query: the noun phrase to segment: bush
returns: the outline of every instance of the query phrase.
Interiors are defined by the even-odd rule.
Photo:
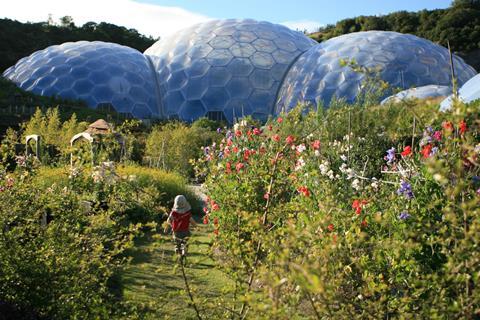
[[[221,149],[210,148],[210,153],[198,163],[199,174],[209,173],[206,185],[210,196],[206,220],[213,221],[216,236],[215,252],[221,267],[236,283],[231,289],[233,299],[222,297],[220,302],[227,310],[225,316],[242,317],[249,313],[260,319],[297,317],[336,318],[474,318],[480,310],[480,292],[478,288],[478,276],[480,269],[479,242],[480,169],[476,160],[480,157],[479,104],[460,106],[450,114],[439,113],[436,106],[417,105],[410,103],[384,107],[352,108],[348,107],[334,108],[323,112],[304,114],[301,109],[282,116],[266,125],[264,131],[244,123],[237,124],[232,132],[228,132]]]

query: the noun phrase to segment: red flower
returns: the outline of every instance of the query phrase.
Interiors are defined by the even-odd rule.
[[[296,190],[302,194],[306,197],[310,197],[310,192],[308,188],[308,187],[305,186],[301,186]]]
[[[250,130],[247,131],[247,135],[249,138],[252,134],[252,131]]]
[[[333,224],[329,224],[327,227],[327,229],[331,232],[335,231],[334,230],[334,225]]]
[[[315,151],[316,150],[320,149],[320,141],[318,140],[316,140],[312,143],[312,147]]]
[[[227,146],[231,146],[233,143],[234,142],[230,139],[228,139],[227,142]]]
[[[270,131],[274,130],[273,129],[272,125],[268,125],[268,130]]]
[[[203,220],[203,224],[208,224],[209,222],[209,220],[208,215],[205,215]]]
[[[235,136],[240,137],[242,134],[243,133],[239,130],[238,129],[235,133]]]
[[[207,207],[203,207],[203,209],[204,213],[208,214],[208,208]]]
[[[412,151],[411,146],[408,146],[404,147],[404,149],[401,153],[402,158],[403,157],[406,157],[412,155]]]
[[[453,123],[449,121],[445,121],[442,123],[442,127],[446,130],[448,131],[452,131],[454,130]]]
[[[288,135],[290,136],[287,136],[286,140],[285,140],[287,144],[293,144],[295,140],[295,139],[292,135]]]
[[[363,227],[367,227],[368,225],[367,221],[365,219],[361,222],[361,226]]]
[[[280,140],[280,136],[278,134],[274,134],[276,135],[272,136],[272,138],[275,142],[279,142]]]
[[[230,154],[230,150],[227,146],[224,150],[224,152],[225,156],[229,156]]]
[[[352,204],[352,209],[354,209],[356,214],[359,215],[360,215],[363,207],[364,206],[368,203],[366,199],[362,200],[355,199]]]
[[[239,150],[238,147],[234,146],[232,150],[234,153],[238,153]]]
[[[262,132],[260,129],[256,128],[253,129],[253,134],[256,135],[260,135]]]
[[[242,163],[237,163],[235,167],[237,172],[238,172],[242,169],[244,168],[244,164]]]
[[[277,121],[278,123],[282,123],[283,122],[283,118],[279,117],[278,119],[277,117]]]
[[[227,174],[231,173],[231,164],[232,163],[228,162],[226,164],[226,172]]]
[[[216,226],[218,226],[219,222],[218,217],[214,217],[213,224]]]
[[[467,126],[466,122],[463,120],[461,120],[459,124],[459,131],[462,136],[467,130],[468,129]]]
[[[213,202],[212,205],[212,210],[214,211],[218,211],[219,209],[219,205],[217,203]]]
[[[217,235],[218,237],[219,231],[218,229],[214,229],[214,231],[213,231],[215,235]]]
[[[245,150],[244,153],[243,157],[245,161],[248,161],[250,154],[249,150]]]
[[[421,152],[421,153],[425,159],[429,157],[431,153],[432,147],[432,145],[430,144],[425,145],[422,149]]]

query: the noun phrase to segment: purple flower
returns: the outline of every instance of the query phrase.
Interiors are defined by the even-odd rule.
[[[400,213],[398,217],[401,220],[405,220],[411,217],[411,215],[406,211],[404,211]]]
[[[432,156],[438,153],[439,150],[438,147],[433,147],[431,151],[430,156]]]
[[[387,150],[387,154],[385,158],[389,164],[395,161],[395,148],[392,147],[391,149]]]
[[[476,192],[478,196],[480,196],[480,188],[479,189],[478,188]]]
[[[232,131],[228,130],[226,133],[226,138],[229,139],[233,138],[234,135],[233,135]]]
[[[218,155],[219,158],[222,159],[224,158],[224,154],[221,150]]]
[[[216,132],[219,133],[223,132],[222,131],[222,129],[221,128],[217,128]]]
[[[403,196],[408,199],[412,199],[414,197],[412,189],[410,183],[406,182],[407,181],[402,181],[400,185],[400,187],[397,191],[398,196],[399,195],[403,195]]]
[[[205,155],[209,155],[210,151],[210,149],[208,146],[204,148],[204,153]]]

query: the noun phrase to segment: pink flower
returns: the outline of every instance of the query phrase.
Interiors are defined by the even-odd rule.
[[[227,174],[231,173],[231,164],[232,163],[228,162],[226,164],[226,172]]]
[[[295,139],[292,135],[288,135],[290,136],[287,136],[286,140],[285,140],[287,144],[293,144],[295,140]]]
[[[315,151],[316,150],[320,149],[320,141],[318,140],[316,140],[312,143],[312,147]]]
[[[433,138],[438,141],[441,141],[442,137],[442,132],[440,131],[435,131],[433,135]]]
[[[208,215],[205,215],[203,220],[203,224],[208,224],[209,222],[209,220]]]
[[[429,157],[430,157],[432,149],[432,145],[431,144],[427,144],[429,145],[426,145],[422,148],[421,153],[425,159]]]
[[[212,205],[212,210],[214,211],[218,211],[219,209],[219,205],[217,203],[213,202]]]
[[[280,140],[280,136],[278,134],[274,134],[276,135],[272,136],[272,138],[275,142],[279,142]]]
[[[240,162],[238,163],[237,163],[235,167],[237,172],[241,172],[239,171],[244,168],[244,164]]]
[[[278,119],[277,117],[277,123],[282,123],[283,122],[283,118],[279,117]]]
[[[268,192],[264,194],[263,198],[267,200],[269,199],[270,195],[270,193]]]
[[[262,133],[260,129],[256,128],[253,129],[253,134],[256,135],[260,135]]]
[[[467,130],[468,129],[467,126],[466,122],[463,120],[461,120],[459,124],[459,131],[462,136]]]
[[[327,229],[331,232],[335,231],[334,230],[334,225],[333,224],[329,224],[327,227]]]
[[[239,130],[238,129],[235,133],[235,136],[240,137],[242,134],[243,133]]]

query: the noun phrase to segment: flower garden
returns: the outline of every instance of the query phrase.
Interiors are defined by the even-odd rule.
[[[190,126],[169,124],[144,136],[127,135],[127,140],[135,142],[135,157],[141,157],[143,147],[151,154],[173,150],[182,159],[188,158],[192,149],[199,154],[194,162],[178,164],[171,155],[172,169],[166,171],[141,165],[132,160],[70,167],[62,145],[55,164],[40,163],[33,157],[16,157],[11,145],[12,133],[2,142],[2,167],[0,191],[0,304],[7,304],[19,319],[135,319],[175,318],[178,311],[167,309],[166,304],[174,297],[193,312],[181,316],[204,319],[300,319],[389,318],[475,319],[480,316],[480,293],[478,285],[480,273],[479,237],[480,171],[479,104],[458,105],[449,113],[437,112],[437,105],[426,102],[407,102],[389,106],[363,105],[350,106],[341,104],[319,112],[300,107],[269,121],[262,126],[250,119],[243,119],[232,127],[199,129],[198,124]],[[175,194],[187,194],[204,224],[194,231],[192,246],[195,255],[185,277],[193,280],[189,287],[174,291],[165,285],[159,293],[166,303],[151,304],[159,313],[145,313],[145,308],[125,300],[121,290],[122,272],[134,263],[129,255],[142,239],[155,239]],[[202,181],[208,197],[204,209],[187,187],[188,181],[174,170],[184,173],[196,172],[196,181]],[[160,268],[166,277],[152,276],[158,282],[180,275],[177,262],[172,257]],[[155,141],[168,140],[184,138],[185,143],[156,151]],[[199,234],[211,265],[200,259],[195,239]],[[222,289],[206,294],[202,288],[218,287],[220,282]],[[199,133],[205,138],[194,141],[189,138]],[[72,120],[63,129],[80,126]],[[27,128],[48,127],[32,123]],[[199,148],[207,140],[211,145]]]

